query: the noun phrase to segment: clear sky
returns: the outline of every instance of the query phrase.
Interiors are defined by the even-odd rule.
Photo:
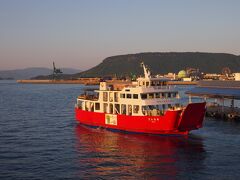
[[[210,52],[217,52],[232,53],[240,56],[240,0],[0,0],[0,70],[30,67],[51,67],[53,60],[60,67],[70,67],[85,70],[98,64],[106,57],[114,55],[143,52],[195,51]]]

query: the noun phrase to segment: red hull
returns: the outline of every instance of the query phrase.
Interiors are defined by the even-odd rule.
[[[110,115],[105,113],[101,113],[86,111],[80,110],[82,109],[75,108],[76,118],[78,122],[88,125],[92,126],[96,126],[113,129],[124,131],[141,133],[160,134],[180,134],[184,135],[189,133],[189,131],[202,127],[202,123],[204,118],[205,110],[205,103],[194,103],[188,105],[184,111],[180,110],[171,110],[166,112],[164,116],[135,116],[119,115],[121,114],[115,115]],[[114,120],[112,121],[108,120],[112,118]],[[114,116],[109,118],[108,116]]]

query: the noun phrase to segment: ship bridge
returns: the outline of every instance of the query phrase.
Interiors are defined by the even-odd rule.
[[[143,62],[141,64],[142,68],[143,66],[144,73],[144,77],[141,77],[137,79],[137,86],[146,87],[166,87],[167,85],[167,81],[169,81],[169,79],[165,78],[156,78],[151,76],[151,73],[148,67],[145,66]]]

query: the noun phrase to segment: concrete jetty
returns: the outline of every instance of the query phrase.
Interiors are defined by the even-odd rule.
[[[29,84],[76,84],[93,85],[98,85],[100,81],[100,78],[80,78],[76,80],[17,80],[18,83]]]

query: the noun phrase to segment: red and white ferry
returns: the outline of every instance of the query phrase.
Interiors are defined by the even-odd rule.
[[[205,102],[199,103],[190,103],[185,107],[180,104],[180,99],[178,91],[174,87],[166,85],[167,79],[151,77],[151,73],[142,62],[142,66],[144,70],[144,77],[138,78],[136,82],[126,83],[123,82],[118,84],[114,83],[100,82],[100,86],[99,90],[95,90],[96,95],[89,95],[85,94],[81,95],[77,98],[77,103],[75,108],[76,118],[78,122],[87,125],[107,128],[131,132],[157,134],[180,134],[184,135],[189,133],[189,131],[201,128],[205,113]]]

